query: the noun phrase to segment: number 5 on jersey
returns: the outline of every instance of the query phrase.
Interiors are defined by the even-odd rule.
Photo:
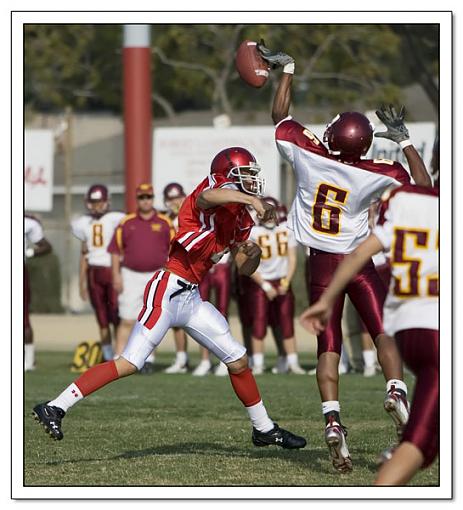
[[[342,209],[335,204],[345,204],[348,197],[349,191],[327,183],[320,183],[317,190],[312,212],[313,217],[312,228],[317,231],[327,235],[335,235],[339,234],[341,228],[340,223],[342,213]]]

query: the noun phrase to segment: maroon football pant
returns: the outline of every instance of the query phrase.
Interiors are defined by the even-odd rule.
[[[199,290],[201,298],[205,301],[210,301],[212,296],[212,291],[215,290],[215,306],[224,317],[227,318],[230,299],[231,287],[231,272],[230,265],[225,263],[213,266],[200,283]]]
[[[389,263],[386,263],[375,267],[376,267],[376,270],[385,288],[387,294],[389,287],[391,275],[391,268]],[[360,321],[362,332],[366,333],[367,329],[363,321]]]
[[[107,328],[111,322],[115,327],[119,324],[117,294],[112,285],[112,272],[111,267],[95,266],[88,266],[87,277],[88,289],[90,300],[95,312],[96,318],[100,328]]]
[[[412,403],[409,420],[405,428],[402,441],[408,441],[415,445],[422,453],[425,459],[422,467],[426,467],[431,464],[437,455],[439,447],[439,334],[437,330],[423,329],[410,329],[397,332],[395,337],[404,362],[416,376],[415,388]]]
[[[317,357],[326,352],[337,352],[340,356],[342,344],[342,332],[341,323],[345,294],[347,293],[358,312],[373,340],[383,332],[382,317],[382,309],[386,295],[386,291],[371,259],[352,280],[334,303],[332,316],[324,331],[317,338],[318,342]],[[329,284],[336,269],[346,255],[329,253],[314,249],[311,249],[309,258],[310,288],[310,302],[315,304]]]
[[[280,328],[283,339],[294,337],[294,295],[291,289],[284,295],[280,295],[270,301],[266,294],[258,284],[251,280],[248,290],[248,297],[252,314],[252,336],[259,340],[263,340],[266,335],[268,324],[273,327],[277,326]],[[276,290],[279,286],[280,280],[268,281]]]
[[[23,292],[24,290],[23,299],[23,309],[24,325],[24,329],[31,328],[29,316],[30,300],[30,283],[29,272],[26,265],[24,263],[23,286]]]

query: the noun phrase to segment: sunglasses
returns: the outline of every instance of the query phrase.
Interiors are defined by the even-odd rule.
[[[153,199],[153,195],[145,194],[141,194],[143,195],[138,195],[137,198],[139,200],[148,200]]]

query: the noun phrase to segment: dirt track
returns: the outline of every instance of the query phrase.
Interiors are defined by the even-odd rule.
[[[88,340],[98,340],[98,330],[94,316],[90,314],[78,315],[33,314],[30,319],[34,333],[34,340],[38,350],[46,350],[69,351],[74,349],[80,342]],[[296,335],[299,352],[316,352],[316,338],[308,334],[296,321]],[[173,333],[169,330],[167,336],[157,349],[161,351],[174,351]],[[231,317],[230,322],[232,333],[241,342],[241,328],[237,317]],[[269,333],[266,338],[266,351],[271,352],[275,351],[272,337]],[[197,351],[196,343],[190,339],[188,349],[194,352]]]

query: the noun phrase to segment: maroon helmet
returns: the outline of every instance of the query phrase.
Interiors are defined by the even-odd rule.
[[[278,209],[280,205],[279,201],[273,197],[269,196],[267,196],[262,198],[262,200],[268,203],[273,206],[277,213],[277,218],[278,216]],[[275,228],[277,224],[274,220],[272,220],[265,222],[259,221],[260,224],[269,229],[271,229]]]
[[[93,217],[99,217],[106,213],[109,207],[109,193],[108,189],[105,185],[99,184],[93,184],[88,190],[85,196],[85,200],[87,208]]]
[[[172,182],[165,187],[163,191],[163,195],[164,199],[165,202],[174,199],[180,198],[184,198],[186,195],[182,186],[178,183]]]
[[[256,161],[255,157],[246,149],[239,147],[231,147],[222,150],[215,156],[211,164],[211,174],[219,174],[231,179],[238,184],[243,192],[255,195],[262,196],[265,186],[265,179],[258,176],[260,171],[260,167]]]
[[[282,203],[280,203],[277,209],[277,213],[278,219],[280,223],[286,222],[287,220],[288,211],[286,205]]]
[[[331,154],[335,155],[347,162],[354,162],[358,160],[367,153],[372,141],[374,128],[366,116],[358,112],[345,112],[338,115],[328,124],[323,137],[323,141],[327,143]]]

